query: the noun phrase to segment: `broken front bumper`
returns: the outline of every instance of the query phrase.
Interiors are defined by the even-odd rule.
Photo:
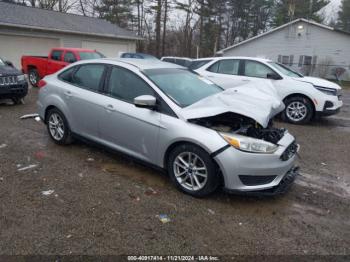
[[[294,164],[298,147],[295,143],[294,137],[287,132],[278,143],[279,145],[277,151],[272,154],[263,154],[242,152],[232,147],[229,147],[214,157],[219,166],[224,178],[224,186],[227,191],[238,192],[253,192],[271,190],[285,183],[286,177],[295,176],[290,174],[297,173],[297,169],[294,169]]]
[[[269,189],[254,191],[244,191],[230,190],[225,188],[225,191],[229,193],[242,195],[257,196],[272,196],[281,195],[287,192],[290,187],[293,183],[296,178],[299,174],[299,167],[294,167],[288,171],[277,186],[273,187]]]

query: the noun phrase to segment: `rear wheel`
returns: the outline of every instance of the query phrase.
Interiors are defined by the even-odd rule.
[[[68,125],[68,123],[63,113],[57,109],[55,108],[53,109],[52,109],[48,112],[46,117],[47,121],[47,126],[48,132],[51,138],[55,143],[63,145],[72,143],[72,137],[70,129]]]
[[[206,151],[199,147],[191,144],[182,144],[174,149],[170,154],[167,166],[168,172],[173,182],[177,188],[186,193],[198,197],[203,197],[210,194],[216,190],[219,184],[219,179],[217,167],[214,161]]]
[[[39,80],[40,80],[39,75],[37,69],[33,68],[31,69],[30,69],[28,73],[29,81],[30,82],[32,86],[37,87]]]
[[[283,120],[293,124],[304,124],[310,122],[313,116],[313,109],[312,102],[308,99],[304,97],[299,96],[295,96],[295,97],[288,98],[285,102],[285,109],[283,113],[282,114],[282,118]]]

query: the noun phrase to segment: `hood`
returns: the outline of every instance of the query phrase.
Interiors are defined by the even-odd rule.
[[[315,86],[325,87],[328,88],[337,89],[341,89],[341,87],[337,84],[327,80],[321,78],[305,76],[306,77],[298,78],[292,78],[295,80],[312,84]]]
[[[201,118],[213,116],[229,112],[236,113],[250,118],[254,120],[264,127],[267,127],[269,120],[284,109],[284,105],[281,100],[274,96],[269,95],[260,91],[254,87],[254,83],[250,83],[239,88],[231,88],[217,94],[205,98],[189,106],[182,109],[181,113],[184,118],[188,120],[191,119]]]
[[[17,69],[12,67],[5,65],[7,66],[0,66],[0,76],[10,76],[19,75],[22,73]]]

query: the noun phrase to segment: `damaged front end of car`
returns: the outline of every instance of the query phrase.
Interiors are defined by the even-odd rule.
[[[230,91],[227,95],[228,90],[220,94],[204,99],[198,103],[185,109],[185,116],[188,122],[214,130],[227,142],[227,146],[217,154],[213,154],[215,159],[219,165],[225,181],[225,186],[226,190],[236,193],[274,195],[284,193],[293,182],[298,173],[298,169],[294,164],[296,154],[299,148],[295,141],[294,137],[284,128],[274,127],[272,119],[277,114],[282,111],[284,107],[283,103],[272,98],[268,99],[260,99],[255,93],[253,97],[239,92]]]
[[[194,119],[189,120],[189,122],[197,124],[217,131],[221,134],[235,134],[249,137],[266,141],[275,144],[282,138],[286,131],[286,129],[273,127],[273,122],[274,121],[270,120],[266,128],[262,127],[259,123],[248,117],[238,114],[231,112],[227,112],[222,114],[214,116]]]

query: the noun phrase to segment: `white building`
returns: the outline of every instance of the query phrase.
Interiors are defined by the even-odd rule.
[[[242,56],[261,57],[266,58],[283,63],[306,75],[311,75],[329,78],[335,78],[335,73],[342,73],[339,79],[346,80],[350,80],[350,33],[338,30],[328,26],[304,19],[298,19],[274,29],[231,46],[219,51],[218,54],[225,56]]]
[[[77,15],[64,13],[36,8],[0,2],[0,55],[3,59],[12,61],[16,67],[20,68],[20,59],[22,55],[47,56],[51,48],[60,47],[69,47],[93,49],[111,57],[117,57],[120,52],[135,52],[136,46],[136,41],[141,39],[132,32],[121,28],[105,20]]]

